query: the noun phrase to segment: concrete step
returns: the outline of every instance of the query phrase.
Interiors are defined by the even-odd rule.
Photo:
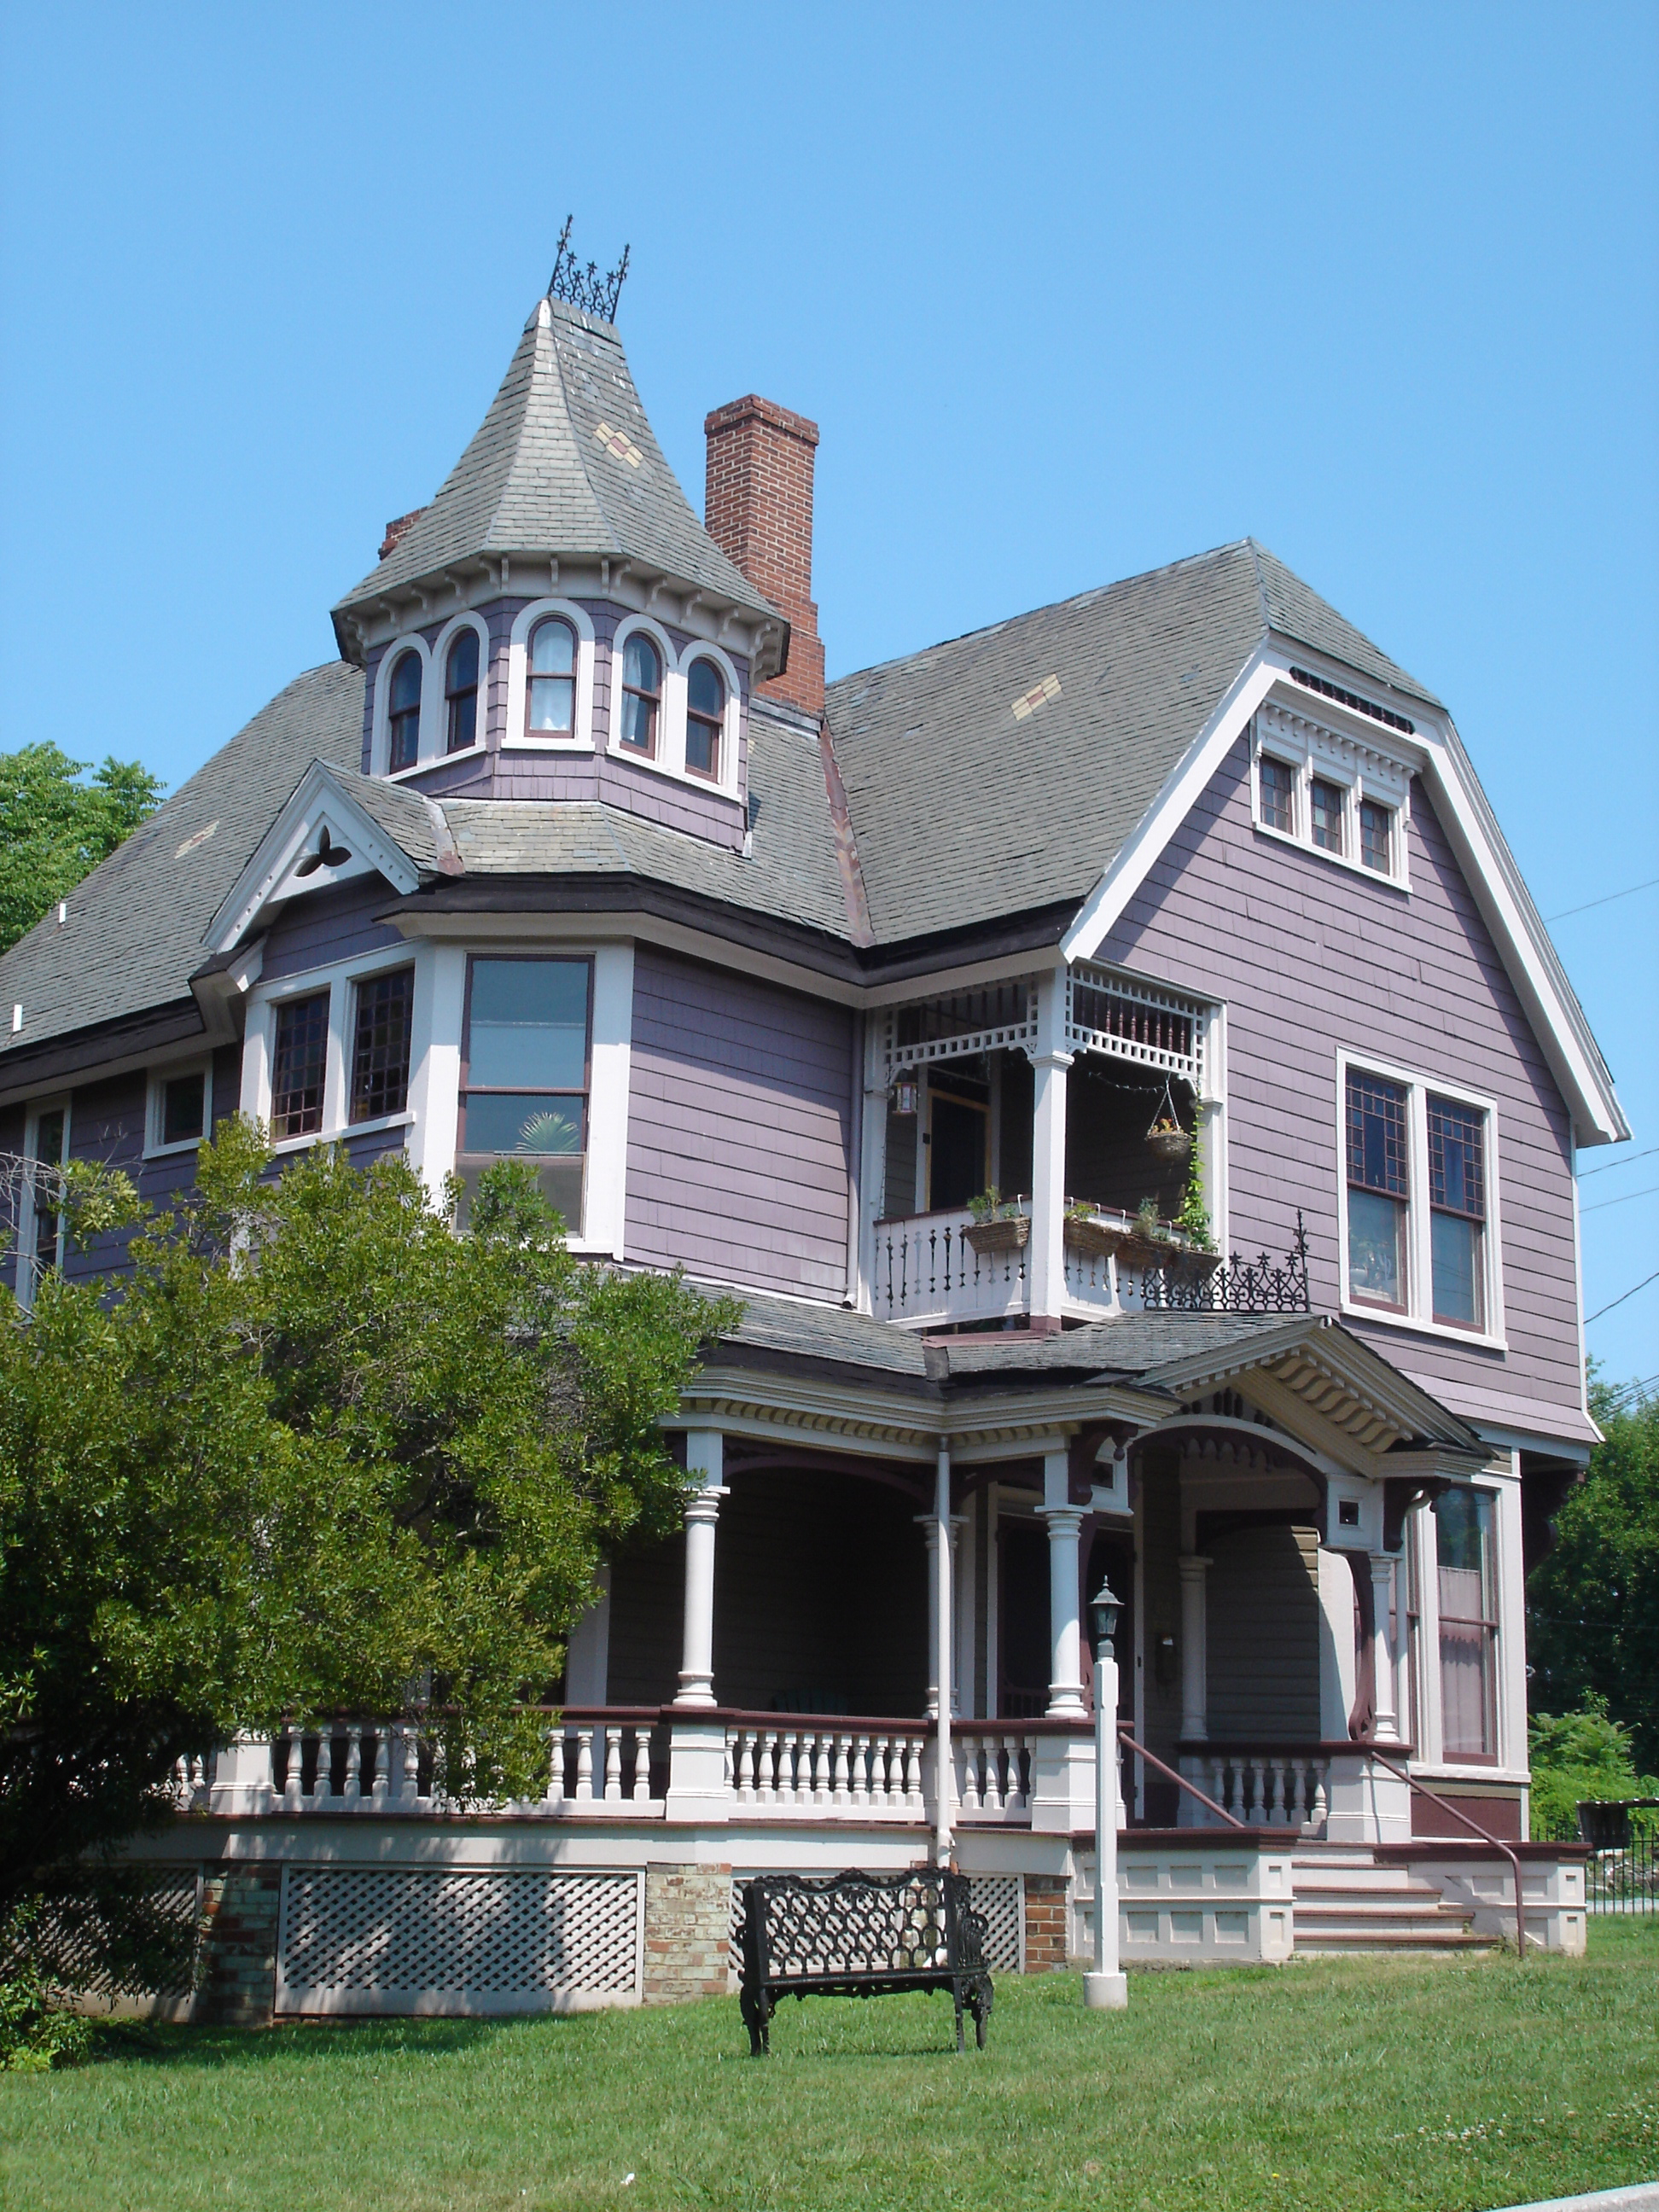
[[[1454,1951],[1496,1948],[1492,1937],[1475,1935],[1465,1928],[1437,1927],[1389,1929],[1369,1926],[1334,1927],[1304,1932],[1298,1919],[1295,1938],[1295,1951],[1301,1955],[1330,1952]]]
[[[1437,1886],[1399,1865],[1378,1865],[1370,1850],[1362,1846],[1304,1850],[1292,1857],[1292,1879],[1296,1907],[1295,1948],[1301,1953],[1382,1951],[1443,1951],[1490,1948],[1490,1938],[1472,1935],[1465,1910],[1447,1903]]]

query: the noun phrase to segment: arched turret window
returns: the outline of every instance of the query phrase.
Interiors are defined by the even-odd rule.
[[[389,730],[388,769],[392,773],[414,766],[418,759],[422,678],[422,664],[419,653],[410,649],[403,654],[393,669],[388,694],[388,720]]]
[[[479,673],[479,641],[477,631],[469,626],[458,632],[449,649],[446,668],[446,696],[447,715],[447,750],[452,753],[472,746],[477,741]]]
[[[628,636],[623,652],[621,745],[653,758],[656,751],[662,687],[662,662],[653,640],[641,631]]]
[[[689,674],[687,702],[686,767],[689,773],[718,781],[720,771],[720,744],[726,706],[726,686],[720,672],[712,661],[704,657],[693,662]]]
[[[576,636],[571,623],[554,617],[538,623],[530,640],[529,672],[528,732],[538,736],[569,737],[574,734],[576,655]]]

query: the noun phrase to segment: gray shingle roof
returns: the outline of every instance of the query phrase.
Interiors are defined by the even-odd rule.
[[[740,608],[783,619],[707,535],[661,452],[639,398],[616,329],[562,302],[538,301],[484,421],[437,494],[384,561],[337,604],[336,617],[446,568],[486,553],[629,557]],[[615,453],[599,434],[601,423],[627,441],[630,453]]]
[[[0,1002],[25,1009],[21,1032],[0,1034],[0,1058],[91,1024],[109,1023],[190,997],[189,977],[204,964],[203,933],[287,799],[315,758],[352,771],[361,763],[364,679],[361,672],[337,662],[312,671],[287,687],[69,896],[65,925],[49,916],[0,957]]]
[[[1040,610],[836,682],[827,704],[878,942],[962,927],[1060,900],[1083,901],[1113,860],[1250,656],[1269,633],[1327,652],[1371,681],[1425,699],[1429,696],[1255,541],[1248,540]],[[1060,688],[1022,719],[1013,705],[1053,678]]]

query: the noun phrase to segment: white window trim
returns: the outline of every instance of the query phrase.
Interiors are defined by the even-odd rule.
[[[25,1312],[33,1309],[35,1288],[32,1262],[36,1218],[35,1192],[32,1176],[24,1176],[20,1191],[16,1242],[13,1260],[13,1279],[17,1302]],[[70,1159],[72,1134],[72,1097],[60,1093],[31,1102],[25,1116],[24,1157],[31,1161],[38,1158],[39,1124],[43,1115],[61,1109],[64,1115],[64,1138],[57,1165],[65,1165]],[[61,1214],[55,1266],[61,1270],[66,1253],[66,1233]]]
[[[738,793],[738,757],[741,732],[741,688],[736,667],[723,649],[705,639],[690,640],[684,653],[677,655],[665,630],[652,617],[632,614],[620,622],[610,643],[610,706],[606,749],[610,756],[694,789],[737,800]],[[664,673],[656,757],[648,760],[621,743],[622,658],[628,637],[641,630],[651,637],[662,657]],[[685,766],[688,676],[690,662],[700,657],[712,660],[725,678],[727,698],[721,746],[721,772],[718,781],[690,772]]]
[[[1356,874],[1371,883],[1410,895],[1407,829],[1411,770],[1403,765],[1294,714],[1268,705],[1261,709],[1251,723],[1250,799],[1253,826],[1258,833]],[[1368,866],[1360,857],[1358,805],[1367,799],[1389,808],[1392,817],[1390,869],[1385,872]],[[1310,786],[1316,779],[1337,786],[1345,794],[1342,818],[1343,849],[1339,854],[1314,843]],[[1288,769],[1294,777],[1292,830],[1287,832],[1265,820],[1261,800],[1261,762],[1265,756]]]
[[[147,1159],[193,1153],[211,1134],[213,1125],[213,1065],[210,1054],[151,1068],[149,1073],[146,1133],[143,1158]],[[163,1142],[165,1086],[169,1083],[199,1072],[204,1075],[204,1112],[202,1137]]]
[[[1400,1067],[1363,1051],[1339,1048],[1336,1055],[1336,1167],[1340,1312],[1346,1316],[1479,1348],[1506,1352],[1502,1269],[1498,1114],[1495,1102],[1452,1081]],[[1398,1313],[1350,1297],[1348,1284],[1348,1187],[1346,1171],[1346,1085],[1350,1070],[1401,1085],[1407,1092],[1409,1194],[1407,1228],[1407,1310]],[[1467,1329],[1433,1319],[1426,1099],[1430,1092],[1480,1113],[1484,1121],[1486,1212],[1483,1240],[1485,1330]]]
[[[585,611],[572,600],[547,597],[526,605],[514,618],[509,636],[507,720],[502,750],[566,753],[593,751],[593,693],[597,645],[593,623]],[[570,623],[577,636],[573,732],[569,738],[530,732],[526,726],[528,692],[528,647],[531,633],[540,622],[553,617]]]
[[[1414,1774],[1466,1782],[1514,1784],[1528,1780],[1525,1739],[1524,1578],[1521,1553],[1521,1498],[1518,1481],[1487,1475],[1469,1486],[1493,1498],[1493,1570],[1495,1583],[1496,1649],[1492,1655],[1495,1758],[1479,1761],[1451,1759],[1445,1754],[1441,1673],[1438,1565],[1434,1514],[1427,1504],[1413,1509],[1406,1523],[1417,1580],[1419,1670],[1413,1684],[1420,1721],[1419,1742],[1410,1768]]]
[[[417,631],[395,639],[383,653],[377,667],[371,740],[370,771],[373,775],[397,781],[416,775],[428,763],[433,687],[433,659],[429,647]],[[390,735],[389,696],[392,668],[412,649],[422,662],[422,685],[416,761],[412,766],[393,773],[389,769]]]
[[[488,750],[490,691],[494,673],[489,630],[480,613],[466,609],[452,617],[444,626],[433,647],[434,690],[429,714],[425,692],[422,697],[421,767],[428,768],[477,757]],[[474,744],[453,752],[446,750],[447,708],[445,689],[447,657],[457,635],[469,627],[479,635],[480,649],[477,722],[477,735]]]
[[[268,1127],[270,1121],[276,1011],[283,1002],[328,992],[330,1000],[324,1086],[323,1127],[316,1132],[274,1142],[273,1152],[282,1156],[397,1127],[416,1125],[416,1060],[428,1030],[433,962],[429,946],[404,945],[257,986],[251,995],[245,1036],[241,1093],[244,1109]],[[400,1114],[355,1123],[347,1120],[356,985],[385,973],[411,966],[416,973],[410,1045],[410,1105]]]

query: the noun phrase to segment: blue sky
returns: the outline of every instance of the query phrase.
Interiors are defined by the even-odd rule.
[[[327,606],[370,565],[384,520],[427,499],[483,415],[571,209],[585,257],[634,250],[619,319],[656,430],[696,501],[708,408],[755,388],[820,421],[817,586],[831,675],[1253,532],[1449,703],[1543,911],[1552,915],[1659,875],[1659,10],[1650,5],[1006,9],[88,8],[11,9],[3,20],[3,573],[0,744],[51,736],[76,757],[137,756],[176,783],[299,670],[332,656]],[[1557,939],[1619,1079],[1639,1153],[1659,1140],[1659,890],[1562,920]],[[1587,1311],[1659,1267],[1659,1152],[1584,1184]],[[1659,1282],[1592,1324],[1589,1340],[1619,1377],[1659,1371]]]

